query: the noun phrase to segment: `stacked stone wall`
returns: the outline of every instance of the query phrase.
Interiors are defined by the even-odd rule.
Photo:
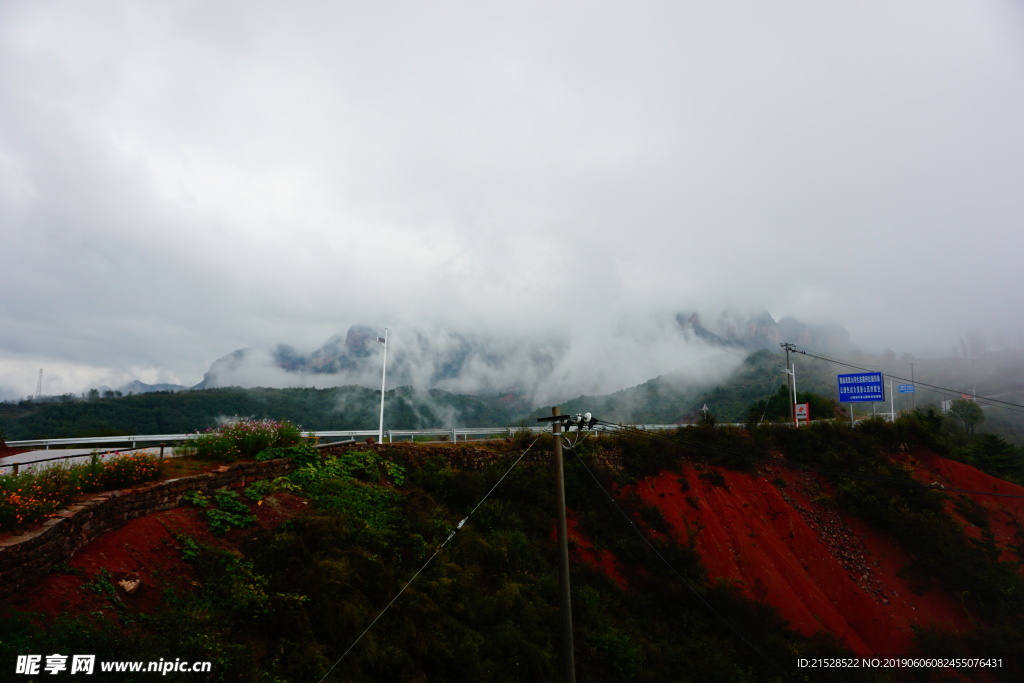
[[[294,463],[288,458],[268,461],[238,463],[221,467],[214,471],[100,494],[68,507],[44,523],[40,528],[0,541],[0,600],[4,600],[31,586],[54,565],[63,562],[101,535],[118,528],[130,520],[179,506],[185,491],[198,490],[208,494],[225,487],[238,487],[252,481],[270,479],[290,473],[294,468]]]

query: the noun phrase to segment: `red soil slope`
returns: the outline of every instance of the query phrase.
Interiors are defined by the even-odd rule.
[[[839,637],[858,655],[890,655],[910,652],[914,625],[933,626],[943,630],[973,630],[971,618],[954,596],[937,589],[918,596],[898,574],[909,558],[897,543],[855,519],[846,519],[814,499],[829,492],[814,476],[778,467],[765,467],[760,475],[715,469],[725,481],[722,487],[698,476],[709,469],[699,465],[687,468],[683,474],[668,472],[639,481],[635,490],[645,503],[659,507],[679,543],[692,538],[711,579],[735,582],[748,597],[772,604],[799,631],[810,636],[821,628]],[[1024,494],[1024,489],[987,476],[974,468],[925,453],[916,453],[912,460],[926,482],[940,478],[948,486]],[[1019,534],[1017,520],[1024,520],[1024,499],[978,500],[990,513],[990,524],[999,544],[1004,545]]]
[[[32,449],[20,448],[13,448],[6,445],[7,444],[0,439],[0,459],[28,451]]]
[[[89,585],[103,585],[98,579],[107,574],[114,585],[125,579],[125,586],[118,587],[116,599],[135,611],[151,613],[160,605],[165,588],[181,593],[188,590],[194,577],[191,567],[182,557],[179,536],[189,536],[201,543],[228,547],[259,530],[254,528],[233,530],[223,537],[213,536],[200,508],[180,507],[129,521],[118,529],[102,536],[78,552],[60,570],[53,570],[25,594],[10,601],[10,605],[20,610],[55,616],[61,614],[77,616],[111,608],[107,593],[90,590]],[[278,492],[267,497],[259,504],[250,506],[260,528],[271,529],[309,509],[307,501],[285,492]]]
[[[624,590],[628,588],[627,579],[622,575],[620,565],[617,559],[609,549],[597,549],[590,540],[584,536],[579,527],[578,520],[573,517],[571,511],[567,511],[567,537],[572,563],[582,563],[602,573],[613,581]],[[557,527],[553,526],[551,532],[550,539],[553,544],[557,542]]]
[[[905,456],[905,460],[914,467],[918,478],[927,483],[937,482],[946,487],[989,492],[997,495],[966,495],[950,491],[951,500],[947,504],[947,511],[964,524],[965,532],[970,538],[981,539],[983,530],[970,522],[956,507],[954,500],[958,498],[967,498],[979,504],[987,513],[989,528],[997,545],[1004,548],[999,560],[1012,561],[1019,559],[1007,550],[1008,546],[1024,547],[1024,500],[997,494],[1024,495],[1024,488],[984,473],[969,465],[943,458],[924,450],[919,450]]]

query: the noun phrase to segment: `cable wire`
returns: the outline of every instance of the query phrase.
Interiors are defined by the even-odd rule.
[[[808,351],[794,348],[793,352],[828,362],[864,372],[878,372],[874,370],[837,360],[814,354]],[[886,373],[881,374],[892,379],[910,383],[946,393],[963,394],[961,390],[938,386]],[[979,400],[993,406],[1020,412],[1024,411],[1024,405],[983,396],[975,396],[975,401]]]
[[[470,512],[451,531],[445,540],[437,547],[435,551],[379,613],[322,677],[318,683],[323,683],[337,666],[372,628],[384,614],[426,568],[463,526],[476,511],[490,496],[508,475],[532,448],[540,437],[538,436],[519,456]]]

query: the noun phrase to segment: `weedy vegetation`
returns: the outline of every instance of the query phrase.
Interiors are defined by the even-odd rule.
[[[16,615],[0,622],[0,653],[87,651],[118,660],[172,658],[214,661],[214,673],[203,680],[261,682],[318,680],[352,647],[330,680],[538,681],[559,679],[558,559],[553,538],[554,494],[550,435],[532,444],[542,463],[508,468],[533,438],[518,434],[494,462],[478,468],[457,468],[440,452],[389,447],[324,455],[305,445],[266,445],[254,455],[295,458],[296,471],[275,481],[249,485],[242,496],[254,502],[283,489],[308,498],[312,511],[273,530],[254,529],[235,549],[206,546],[186,536],[178,539],[183,557],[195,573],[195,590],[168,596],[160,611],[129,627],[117,617],[64,619],[45,631]],[[851,656],[835,639],[823,634],[808,638],[792,631],[770,604],[744,599],[732,584],[709,581],[690,538],[676,543],[658,509],[643,505],[635,494],[619,495],[620,505],[672,567],[670,571],[609,502],[605,491],[628,491],[629,482],[699,460],[702,468],[755,469],[770,450],[781,450],[795,463],[834,465],[895,480],[879,486],[832,474],[835,508],[864,519],[912,548],[917,569],[965,598],[980,617],[978,633],[1012,652],[1024,651],[1023,586],[1017,569],[966,539],[944,509],[942,492],[896,485],[911,474],[886,456],[887,449],[911,439],[920,424],[850,427],[828,424],[802,429],[759,427],[749,432],[711,425],[673,435],[660,444],[623,435],[581,440],[577,452],[601,485],[569,454],[566,467],[566,491],[578,533],[613,556],[627,587],[585,564],[574,564],[572,574],[578,681],[778,681],[781,676],[691,593],[688,583],[768,659],[791,671],[796,658]],[[189,495],[189,502],[226,530],[251,514],[238,494],[222,491],[209,496]],[[970,637],[921,631],[920,647],[966,651]],[[889,680],[884,673],[842,670],[831,681]],[[963,502],[963,510],[981,520],[982,513]],[[502,483],[482,505],[478,505],[502,476]],[[375,618],[373,629],[351,647]],[[468,522],[444,543],[468,514]]]

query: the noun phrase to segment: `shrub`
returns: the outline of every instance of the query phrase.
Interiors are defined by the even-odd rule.
[[[245,489],[243,493],[249,499],[255,502],[262,500],[262,498],[274,489],[274,483],[268,480],[255,481],[247,487]]]
[[[96,474],[93,483],[95,490],[113,489],[156,478],[159,474],[160,468],[159,461],[156,457],[134,453],[126,455],[119,455],[104,462]]]
[[[255,460],[262,461],[284,458],[291,458],[295,463],[297,467],[301,467],[313,464],[320,460],[320,452],[309,444],[306,443],[293,446],[278,446],[267,448],[261,451],[255,456]]]
[[[230,462],[240,457],[251,458],[268,448],[293,446],[299,443],[301,436],[301,429],[288,421],[281,422],[270,420],[239,419],[195,435],[183,448],[199,457]]]
[[[250,512],[248,506],[238,499],[238,494],[232,491],[223,490],[218,492],[213,496],[219,508],[209,510],[205,513],[212,533],[216,535],[222,535],[232,528],[246,528],[257,520]]]
[[[73,466],[57,465],[41,470],[0,476],[0,529],[8,529],[20,524],[37,522],[51,516],[69,504],[75,497],[84,493],[114,489],[154,479],[159,475],[159,460],[153,456],[131,454],[105,459],[98,455],[93,456],[89,464]]]
[[[202,491],[193,489],[186,492],[183,496],[183,500],[188,504],[197,507],[208,507],[209,503],[209,499],[207,497]]]

